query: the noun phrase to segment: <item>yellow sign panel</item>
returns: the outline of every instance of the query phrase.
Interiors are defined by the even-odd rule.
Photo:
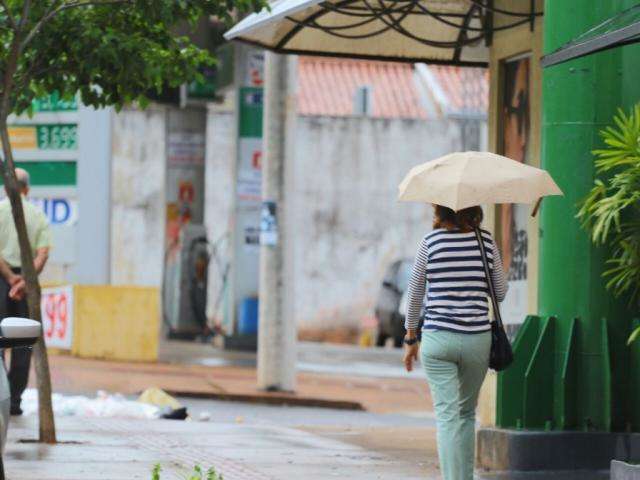
[[[9,135],[12,148],[17,150],[22,149],[38,149],[37,141],[36,128],[35,126],[15,126],[13,127],[9,127]]]

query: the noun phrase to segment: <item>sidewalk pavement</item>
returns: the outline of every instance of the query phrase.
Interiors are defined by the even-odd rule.
[[[256,386],[256,370],[252,367],[188,365],[180,364],[119,362],[84,359],[59,354],[50,356],[51,373],[54,392],[94,394],[98,389],[130,395],[138,394],[150,387],[158,387],[177,396],[264,403],[284,404],[365,410],[378,413],[412,413],[427,414],[432,410],[426,381],[414,378],[383,378],[335,375],[303,372],[298,374],[296,392],[291,394],[273,393],[259,391]]]
[[[366,431],[355,435],[333,430],[327,434],[274,425],[253,425],[205,422],[186,422],[166,420],[133,420],[61,417],[56,420],[60,444],[52,445],[36,444],[31,441],[37,429],[35,416],[13,420],[5,455],[6,478],[10,480],[116,480],[151,479],[151,468],[159,462],[163,470],[161,479],[184,479],[194,465],[199,465],[206,469],[213,466],[228,480],[289,480],[303,477],[307,480],[325,480],[332,477],[366,480],[401,478],[405,480],[436,479],[434,435],[430,428],[388,429],[385,437],[390,443],[381,443],[379,435],[368,435]]]
[[[177,355],[170,350],[163,355],[164,363],[113,362],[78,358],[65,355],[49,355],[54,392],[92,394],[99,390],[134,395],[153,385],[183,397],[253,402],[257,405],[197,400],[185,401],[197,413],[197,405],[214,413],[211,421],[133,420],[106,418],[57,417],[56,422],[60,443],[52,446],[32,443],[37,431],[36,417],[13,418],[5,455],[6,478],[13,480],[115,480],[150,479],[153,466],[160,462],[163,469],[162,479],[184,479],[194,465],[217,468],[227,480],[288,480],[292,479],[319,480],[335,477],[357,480],[376,480],[396,478],[429,480],[438,478],[434,423],[426,383],[418,377],[403,378],[397,373],[390,377],[363,375],[377,364],[365,359],[359,374],[347,375],[350,355],[369,356],[367,352],[355,351],[339,362],[344,367],[336,368],[334,354],[327,350],[333,374],[300,371],[295,394],[276,394],[259,391],[256,387],[256,371],[250,355],[236,355],[216,352],[226,360],[213,367],[200,364],[189,355]],[[263,403],[366,409],[370,412],[308,408],[287,408],[258,405]],[[377,362],[395,362],[395,355],[388,355],[387,360],[378,358]],[[324,352],[320,349],[312,353],[322,357]],[[384,357],[382,352],[373,352],[373,356]],[[228,414],[220,414],[226,407]]]

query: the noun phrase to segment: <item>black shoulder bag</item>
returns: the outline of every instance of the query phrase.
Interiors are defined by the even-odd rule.
[[[479,245],[487,282],[493,307],[494,320],[491,324],[491,331],[492,339],[489,363],[489,367],[497,372],[505,369],[513,362],[513,354],[510,342],[505,332],[500,313],[499,304],[496,296],[491,273],[485,249],[484,243],[480,229],[476,229],[475,232]]]

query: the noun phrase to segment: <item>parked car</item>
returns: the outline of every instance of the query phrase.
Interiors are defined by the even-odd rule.
[[[378,296],[375,309],[375,315],[378,325],[378,332],[376,342],[376,346],[384,346],[388,338],[392,338],[395,347],[401,347],[405,333],[404,325],[406,313],[407,295],[407,291],[413,263],[412,259],[400,259],[390,264],[385,273]]]
[[[37,340],[41,333],[41,323],[30,319],[15,317],[7,317],[0,322],[0,349],[15,348],[21,347],[26,348],[31,347]],[[0,374],[0,453],[4,451],[5,446],[10,415],[10,395],[9,384],[3,361]],[[0,468],[3,466],[0,461]]]

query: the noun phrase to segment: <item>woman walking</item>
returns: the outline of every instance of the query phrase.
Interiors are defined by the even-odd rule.
[[[476,231],[480,227],[483,217],[482,209],[477,206],[455,212],[447,207],[435,205],[434,230],[423,239],[418,250],[409,286],[409,299],[407,312],[404,362],[407,370],[411,371],[419,350],[433,399],[436,416],[438,451],[443,480],[472,480],[474,469],[475,431],[475,413],[479,392],[488,368],[491,343],[489,311],[489,290]],[[503,300],[507,290],[500,253],[489,232],[481,230],[483,241],[496,296],[499,302]],[[417,329],[423,304],[425,290],[427,291],[421,347],[417,340]]]

